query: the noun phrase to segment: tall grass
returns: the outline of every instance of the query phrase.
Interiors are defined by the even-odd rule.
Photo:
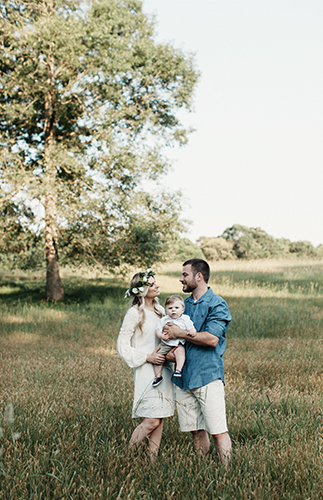
[[[227,471],[219,462],[213,446],[209,455],[203,460],[194,454],[190,435],[179,433],[177,417],[166,419],[159,457],[155,466],[151,465],[144,449],[128,452],[127,443],[136,423],[131,418],[133,383],[132,371],[117,357],[115,348],[117,335],[128,303],[122,297],[128,283],[89,273],[81,277],[67,270],[64,278],[66,298],[63,303],[51,304],[41,300],[45,291],[43,275],[2,274],[0,284],[0,429],[0,499],[194,499],[323,499],[323,367],[322,262],[220,262],[212,266],[211,287],[228,301],[233,318],[229,330],[225,358],[228,425],[233,443],[233,460]],[[180,293],[180,264],[161,268],[158,278],[162,291],[161,302],[170,293]]]

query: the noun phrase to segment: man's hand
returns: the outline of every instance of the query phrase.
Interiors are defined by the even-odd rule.
[[[176,325],[172,323],[168,323],[164,326],[163,331],[163,333],[167,334],[169,337],[169,339],[183,338],[183,334],[187,333],[187,331],[182,329]]]
[[[196,332],[197,333],[195,328],[192,328],[187,332],[188,336],[192,338],[196,336]]]
[[[174,349],[173,349],[167,353],[166,358],[166,360],[172,362],[176,362],[175,353],[174,355],[176,348],[175,346]]]

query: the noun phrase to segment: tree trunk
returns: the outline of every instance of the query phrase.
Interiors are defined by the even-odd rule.
[[[54,129],[55,121],[54,98],[54,65],[53,58],[49,56],[47,64],[47,79],[48,91],[45,103],[45,148],[44,152],[45,168],[44,182],[45,188],[45,241],[47,268],[46,285],[46,294],[47,300],[60,300],[64,297],[64,293],[59,272],[58,255],[57,220],[56,193],[55,185],[56,173],[54,156],[55,148]]]
[[[45,221],[46,221],[45,235],[46,257],[47,265],[46,288],[46,296],[48,300],[60,300],[64,297],[64,293],[59,272],[58,255],[57,232],[57,222],[56,201],[55,197],[52,193],[46,192],[46,204],[45,202],[46,213]]]

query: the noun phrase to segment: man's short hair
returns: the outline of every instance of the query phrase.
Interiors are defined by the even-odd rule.
[[[185,307],[184,300],[181,296],[177,295],[172,295],[168,297],[167,298],[165,302],[165,308],[170,305],[177,301],[180,301],[182,303],[183,307]]]
[[[207,283],[208,283],[210,276],[210,268],[208,264],[205,260],[198,258],[192,258],[194,259],[190,259],[185,262],[184,262],[183,266],[190,265],[191,265],[194,277],[197,273],[201,273],[206,284]]]

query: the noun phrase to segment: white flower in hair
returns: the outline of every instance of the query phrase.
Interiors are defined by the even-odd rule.
[[[144,272],[140,272],[139,275],[139,279],[137,283],[137,286],[133,288],[129,288],[126,292],[124,297],[126,298],[131,296],[132,295],[136,295],[144,292],[144,287],[150,285],[150,278],[154,276],[155,274],[150,267]]]

